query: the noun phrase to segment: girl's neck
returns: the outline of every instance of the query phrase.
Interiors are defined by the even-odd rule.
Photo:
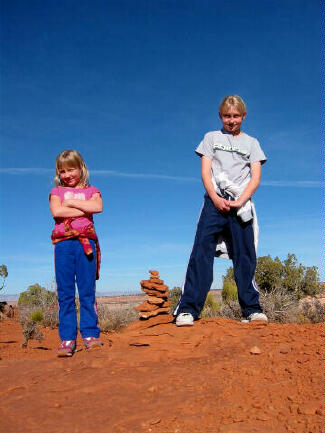
[[[84,189],[88,187],[88,184],[87,186],[83,185],[78,185],[74,187],[69,186],[65,185],[60,185],[60,187],[74,189]]]

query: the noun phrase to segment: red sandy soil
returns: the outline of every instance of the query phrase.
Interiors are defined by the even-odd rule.
[[[105,347],[88,352],[79,344],[79,351],[71,358],[55,358],[58,339],[57,330],[44,330],[45,337],[42,342],[30,341],[28,349],[21,349],[22,337],[20,325],[13,319],[3,320],[0,325],[1,374],[0,431],[8,433],[44,432],[49,433],[136,433],[140,432],[165,433],[320,433],[324,425],[323,406],[323,353],[321,347],[324,335],[324,324],[312,325],[284,325],[256,323],[244,324],[220,318],[199,320],[192,328],[178,328],[172,323],[156,323],[171,320],[169,315],[147,321],[136,322],[121,333],[101,335]],[[251,354],[253,346],[259,347],[261,354]]]

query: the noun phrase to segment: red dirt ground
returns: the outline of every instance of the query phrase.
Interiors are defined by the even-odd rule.
[[[51,433],[199,433],[320,433],[324,425],[323,406],[323,355],[321,347],[324,335],[324,324],[312,325],[284,325],[256,323],[244,324],[220,318],[199,320],[192,328],[178,328],[172,323],[156,324],[162,317],[148,321],[135,323],[121,333],[102,335],[104,348],[88,352],[81,348],[71,359],[58,359],[55,355],[58,339],[56,330],[44,330],[45,338],[41,343],[31,341],[27,349],[19,348],[23,340],[20,325],[12,319],[4,320],[0,325],[1,374],[0,431],[8,433],[46,432]],[[255,345],[261,350],[261,354],[252,354],[251,350]],[[164,320],[169,321],[171,316],[164,316]]]

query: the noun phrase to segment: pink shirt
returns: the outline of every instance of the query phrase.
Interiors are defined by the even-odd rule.
[[[59,186],[52,189],[50,193],[50,197],[53,195],[60,197],[61,203],[65,200],[71,199],[88,200],[95,194],[100,192],[97,188],[93,186],[89,186],[85,188],[79,188],[61,187]],[[81,231],[90,224],[93,224],[93,217],[91,216],[75,218],[71,223],[71,227],[76,230]],[[55,227],[54,229],[60,233],[64,233],[65,231],[64,223],[62,218],[54,218],[55,222]]]

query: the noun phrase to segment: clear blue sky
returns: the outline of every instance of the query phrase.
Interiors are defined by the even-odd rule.
[[[96,289],[101,292],[130,292],[139,290],[139,280],[147,278],[149,269],[157,269],[170,287],[182,285],[204,191],[200,179],[200,161],[193,151],[206,132],[219,128],[218,105],[225,94],[240,94],[247,103],[248,111],[242,130],[258,138],[269,161],[263,166],[262,183],[255,196],[260,228],[259,255],[286,257],[287,253],[295,253],[302,264],[321,266],[321,209],[323,198],[321,186],[320,46],[321,36],[321,15],[319,1],[292,0],[215,2],[211,0],[77,0],[14,0],[3,0],[1,16],[1,134],[0,167],[1,213],[0,263],[7,264],[9,275],[3,294],[18,293],[36,282],[49,288],[54,277],[53,250],[50,239],[53,222],[48,207],[48,195],[53,183],[55,157],[63,149],[75,148],[82,154],[90,170],[92,183],[102,191],[105,212],[95,217],[103,257],[101,275]],[[215,264],[215,287],[220,287],[222,274],[232,263],[219,258]]]

